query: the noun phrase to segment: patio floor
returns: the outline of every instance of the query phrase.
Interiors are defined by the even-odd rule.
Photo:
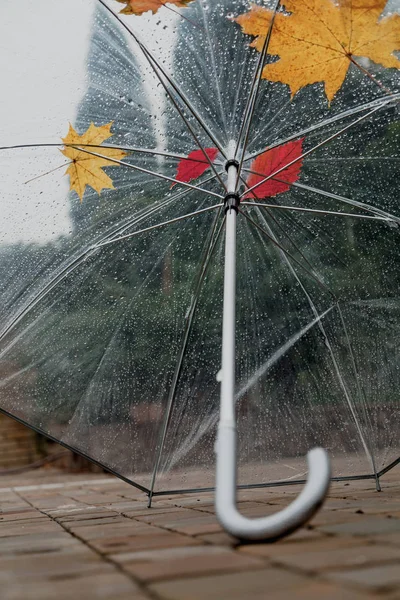
[[[222,531],[214,517],[212,494],[168,496],[155,499],[151,510],[146,507],[146,499],[141,492],[111,476],[90,474],[71,475],[49,468],[0,478],[0,587],[2,600],[129,600],[213,600],[266,599],[339,600],[400,599],[400,470],[398,466],[381,479],[382,493],[375,492],[371,481],[333,484],[325,506],[306,528],[277,543],[239,546]],[[274,512],[288,503],[300,490],[291,487],[240,492],[240,507],[244,514],[255,517]]]

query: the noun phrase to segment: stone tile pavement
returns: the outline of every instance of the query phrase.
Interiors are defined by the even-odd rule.
[[[71,475],[48,469],[0,479],[0,600],[223,600],[260,599],[337,600],[400,599],[400,470],[398,466],[382,479],[382,493],[374,491],[373,482],[334,483],[324,509],[307,526],[286,539],[273,544],[239,545],[222,531],[215,519],[212,494],[164,496],[154,500],[152,509],[147,509],[145,496],[134,488],[109,475]],[[294,487],[240,492],[240,507],[244,514],[255,517],[271,513],[286,505],[299,490]]]

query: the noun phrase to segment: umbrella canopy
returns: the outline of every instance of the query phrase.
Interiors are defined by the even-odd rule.
[[[1,5],[3,95],[0,101],[1,126],[0,339],[0,409],[104,466],[150,494],[213,487],[214,444],[219,412],[226,202],[237,215],[236,379],[234,398],[238,423],[239,485],[301,481],[307,471],[302,456],[315,444],[329,449],[334,476],[375,478],[399,460],[400,316],[400,210],[398,204],[400,21],[394,2],[359,0],[291,0],[253,5],[237,0],[175,0],[169,4],[147,0],[72,0],[62,9],[49,0],[23,6],[4,0]],[[230,190],[226,171],[231,165],[237,175]]]

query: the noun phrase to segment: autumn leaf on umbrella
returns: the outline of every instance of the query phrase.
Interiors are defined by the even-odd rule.
[[[128,154],[120,150],[106,147],[96,148],[113,135],[111,132],[112,121],[110,123],[97,127],[92,122],[86,132],[80,136],[70,124],[67,136],[61,140],[67,145],[61,152],[72,161],[66,172],[70,177],[70,190],[76,190],[81,202],[87,185],[99,193],[104,188],[114,188],[112,180],[104,171],[102,167],[109,166],[116,166],[115,160],[121,160]],[[90,146],[86,148],[89,152],[95,152],[103,156],[95,156],[83,150],[79,150],[76,146],[81,147]],[[114,159],[109,161],[107,158]]]
[[[302,165],[302,146],[304,138],[298,140],[292,141],[272,149],[268,149],[253,160],[250,166],[251,173],[246,182],[248,188],[255,186],[254,192],[250,191],[243,199],[256,199],[272,197],[289,190],[292,183],[298,180]],[[276,178],[272,177],[265,182],[264,180],[275,173],[277,173]]]
[[[218,153],[218,149],[213,147],[209,148],[205,148],[203,152],[201,149],[190,152],[187,158],[183,158],[178,164],[177,171],[175,178],[179,181],[187,183],[199,177],[210,167],[210,163],[206,159],[204,152],[206,153],[211,162],[214,161]]]
[[[187,6],[192,0],[116,0],[119,2],[126,5],[120,12],[124,14],[132,15],[141,15],[146,12],[150,11],[154,14],[161,8],[165,5],[173,5],[179,8],[183,8]]]
[[[284,0],[284,8],[289,14],[281,12],[276,13],[268,48],[268,54],[278,56],[278,60],[265,66],[261,77],[273,81],[288,84],[293,95],[306,85],[324,81],[326,97],[331,101],[343,83],[351,62],[359,66],[356,57],[366,57],[387,68],[400,68],[400,61],[393,53],[400,50],[400,15],[381,16],[386,4],[387,0],[340,0],[336,4],[331,0]],[[245,33],[256,37],[250,45],[261,53],[273,12],[254,4],[248,13],[242,15],[235,19]]]

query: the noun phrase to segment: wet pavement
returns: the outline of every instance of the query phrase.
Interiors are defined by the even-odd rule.
[[[400,466],[381,478],[382,493],[375,492],[373,481],[333,483],[325,506],[307,526],[286,539],[273,544],[250,544],[241,546],[222,531],[215,518],[212,493],[172,495],[155,498],[151,509],[147,509],[147,500],[143,493],[116,478],[103,474],[70,475],[51,468],[0,478],[0,596],[2,600],[145,600],[217,600],[266,599],[337,600],[400,599]],[[241,491],[239,508],[248,516],[255,517],[273,513],[286,505],[300,491],[297,486]]]

